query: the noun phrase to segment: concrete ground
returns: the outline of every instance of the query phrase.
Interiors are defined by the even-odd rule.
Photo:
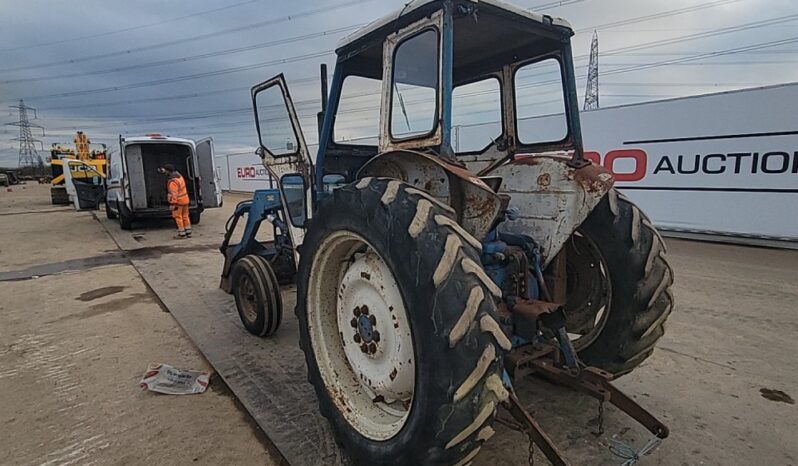
[[[184,462],[188,456],[153,456],[174,450],[202,452],[199,460],[231,463],[264,462],[270,457],[229,398],[211,390],[203,395],[179,398],[139,392],[136,383],[147,362],[165,362],[199,368],[206,364],[169,315],[161,311],[127,264],[114,264],[88,270],[0,284],[0,296],[6,297],[0,315],[0,391],[13,397],[0,399],[0,423],[17,426],[9,436],[0,436],[0,451],[11,452],[10,462],[39,464],[71,452],[73,458],[86,454],[80,462],[139,462],[142,457],[165,463]],[[668,465],[731,464],[798,464],[798,418],[794,399],[798,394],[798,371],[793,357],[798,349],[794,304],[798,299],[798,252],[667,239],[669,261],[674,268],[676,306],[668,322],[668,330],[652,357],[631,374],[617,381],[619,386],[670,425],[672,435],[640,463]],[[224,222],[240,196],[226,195],[225,208],[206,211],[192,241],[176,242],[169,222],[145,224],[133,232],[125,232],[99,214],[102,225],[84,213],[64,212],[0,217],[0,274],[31,267],[25,258],[39,248],[53,252],[35,257],[55,262],[82,256],[58,246],[44,233],[68,224],[80,232],[81,243],[91,236],[91,254],[115,255],[122,248],[127,256],[142,258],[163,302],[193,302],[208,309],[180,308],[181,320],[193,312],[221,319],[209,334],[219,333],[224,325],[239,325],[230,298],[216,288],[222,256],[212,250],[222,238]],[[519,384],[519,396],[575,464],[619,464],[624,461],[608,451],[609,438],[619,439],[638,448],[649,439],[646,432],[612,407],[607,408],[604,435],[594,437],[596,404],[592,399],[532,379]],[[528,454],[525,436],[497,425],[497,434],[482,449],[475,466],[527,464]],[[277,351],[287,344],[284,358],[296,358],[296,325],[287,306],[284,325],[273,340],[244,340],[251,350]],[[170,273],[181,270],[200,287],[187,291],[175,286]],[[286,425],[293,428],[312,416],[296,413]],[[80,299],[104,294],[108,286],[124,287],[120,292],[86,301]],[[296,392],[307,391],[305,378],[296,370]],[[277,398],[271,388],[260,382],[258,395]],[[28,246],[16,231],[27,231],[36,246]],[[280,363],[294,371],[304,363],[284,360]],[[0,214],[10,206],[0,192]],[[58,377],[72,377],[59,392]],[[316,458],[305,464],[329,464],[326,459]],[[153,452],[147,447],[149,442],[162,447]],[[288,289],[285,306],[294,301]],[[211,340],[194,340],[201,348]],[[87,394],[77,402],[68,397]],[[538,451],[537,464],[546,464]],[[302,408],[314,413],[313,403]]]
[[[151,292],[92,214],[50,205],[48,185],[13,186],[13,192],[0,191],[0,395],[0,448],[2,464],[60,465],[73,464],[278,464],[279,457],[269,453],[265,439],[246,413],[238,408],[234,397],[215,374],[206,393],[188,396],[171,396],[142,391],[137,384],[149,363],[166,363],[185,369],[212,370],[208,363]],[[92,257],[104,258],[98,261],[83,260]]]

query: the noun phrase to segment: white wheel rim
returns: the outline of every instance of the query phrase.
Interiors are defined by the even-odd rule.
[[[350,231],[338,231],[326,237],[318,249],[309,279],[307,310],[311,343],[322,379],[333,403],[349,424],[365,437],[380,441],[386,440],[396,435],[404,425],[410,412],[415,381],[415,359],[413,343],[405,306],[395,277],[385,262],[362,237]]]

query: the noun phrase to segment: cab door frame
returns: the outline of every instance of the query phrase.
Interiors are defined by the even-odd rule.
[[[312,216],[313,208],[313,166],[295,108],[292,100],[283,74],[279,74],[253,87],[251,93],[256,129],[260,146],[256,152],[260,157],[264,166],[277,183],[281,194],[283,210],[294,249],[295,259],[299,259],[297,249],[302,243],[305,233],[305,225]],[[268,134],[269,120],[261,121],[258,111],[258,95],[275,87],[279,90],[288,118],[291,127],[297,144],[292,152],[276,154],[264,142],[264,135]],[[289,210],[286,194],[283,184],[283,178],[296,175],[300,176],[303,182],[304,202],[304,221],[297,223]]]

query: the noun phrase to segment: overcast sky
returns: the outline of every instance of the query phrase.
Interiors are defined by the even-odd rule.
[[[38,123],[46,128],[45,149],[54,141],[70,141],[76,129],[87,131],[92,141],[115,145],[118,136],[157,132],[196,139],[213,135],[217,154],[252,150],[257,140],[251,114],[248,89],[256,83],[284,71],[301,116],[309,144],[316,141],[315,114],[319,109],[318,63],[334,64],[332,51],[338,39],[363,24],[402,7],[402,0],[248,0],[190,0],[154,1],[83,0],[72,2],[57,0],[1,1],[3,26],[0,30],[0,124],[17,120],[16,110],[6,108],[24,97],[26,104],[38,108]],[[517,5],[568,19],[577,32],[573,44],[578,76],[585,76],[592,31],[597,28],[600,42],[600,101],[602,107],[634,102],[798,81],[798,1],[788,0],[514,0]],[[18,148],[9,139],[18,136],[16,127],[0,126],[0,165],[16,166]],[[578,85],[581,100],[586,80],[579,78]]]

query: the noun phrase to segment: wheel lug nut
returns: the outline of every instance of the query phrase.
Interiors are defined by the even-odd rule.
[[[355,333],[353,338],[356,343],[360,343],[361,341],[361,335],[360,337],[359,333]]]
[[[377,347],[376,348],[376,343],[372,342],[369,345],[369,354],[373,354],[376,353]]]
[[[361,308],[363,314],[368,315],[369,313],[369,308],[365,305],[364,304]]]
[[[358,322],[357,323],[357,318],[353,318],[350,322],[350,323],[353,328],[357,328]]]
[[[374,315],[369,315],[369,321],[372,325],[376,325],[376,319]]]
[[[368,353],[369,351],[369,346],[365,343],[363,343],[360,347],[362,352],[364,353]]]
[[[374,330],[373,333],[373,341],[378,342],[380,341],[380,335],[378,331],[376,330]]]
[[[356,307],[353,312],[355,317],[357,317],[361,315],[361,309],[360,307]]]

